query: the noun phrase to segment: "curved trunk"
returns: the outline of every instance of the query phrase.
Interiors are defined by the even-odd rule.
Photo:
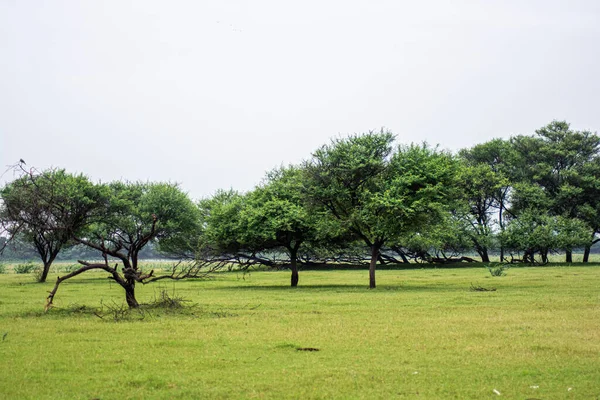
[[[123,286],[125,290],[126,297],[126,301],[130,309],[131,308],[137,308],[139,307],[139,303],[137,301],[135,297],[135,283],[133,282],[129,283],[129,281],[127,284]]]
[[[49,272],[51,266],[53,262],[58,254],[59,250],[57,250],[49,252],[47,260],[46,258],[42,256],[43,268],[38,281],[39,283],[43,283],[46,282]]]
[[[479,251],[480,257],[481,255],[482,262],[489,263],[490,261],[490,260],[487,248],[483,248]]]
[[[583,258],[583,262],[586,263],[590,262],[589,261],[589,258],[591,250],[591,246],[590,245],[586,245],[584,252]]]
[[[545,251],[541,251],[541,254],[542,262],[544,265],[548,263],[548,252],[547,250]],[[532,264],[533,262],[533,257],[532,259]]]
[[[46,282],[49,272],[50,266],[51,268],[52,261],[44,261],[43,264],[43,269],[38,281],[39,283],[43,283]]]

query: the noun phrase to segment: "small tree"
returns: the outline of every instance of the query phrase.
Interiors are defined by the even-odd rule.
[[[289,257],[291,273],[291,286],[296,287],[299,281],[298,264],[298,257],[301,247],[304,243],[325,240],[330,232],[331,224],[327,224],[328,216],[321,210],[312,210],[307,207],[303,191],[304,184],[303,180],[304,176],[303,171],[299,168],[291,167],[277,169],[270,172],[267,177],[266,183],[258,187],[248,195],[247,206],[242,213],[245,228],[241,234],[242,240],[248,243],[254,243],[263,249],[283,248]]]

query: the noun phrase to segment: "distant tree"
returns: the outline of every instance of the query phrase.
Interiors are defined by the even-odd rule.
[[[461,220],[466,223],[465,232],[472,241],[476,250],[484,262],[490,261],[488,251],[497,231],[503,232],[506,212],[509,212],[512,184],[514,152],[510,142],[500,139],[495,139],[460,151],[459,156],[465,165],[462,169],[463,192],[466,208],[458,213]],[[500,249],[500,259],[504,260],[504,250],[501,244]]]
[[[490,262],[489,251],[494,239],[497,222],[496,216],[497,212],[497,194],[507,183],[486,164],[467,165],[461,167],[461,180],[464,184],[464,203],[455,210],[456,217],[462,228],[462,233],[469,238],[483,262]]]
[[[537,208],[538,212],[545,212],[553,216],[559,216],[567,218],[577,218],[587,223],[591,230],[586,247],[590,247],[597,232],[597,213],[590,211],[600,209],[597,188],[599,182],[597,165],[600,154],[600,137],[588,131],[571,131],[569,124],[563,121],[554,121],[537,131],[535,136],[515,136],[511,142],[517,156],[514,161],[514,180],[525,185],[538,186],[545,197],[545,209]],[[537,200],[530,195],[517,194],[519,205],[514,209],[530,209]],[[572,262],[572,250],[566,249],[566,262]]]
[[[436,219],[446,206],[455,189],[456,164],[450,155],[432,149],[425,145],[415,145],[400,147],[395,151],[393,146],[394,134],[382,130],[335,140],[314,152],[312,159],[305,164],[307,194],[313,203],[326,209],[332,217],[338,219],[342,227],[364,242],[370,248],[369,287],[376,288],[375,270],[382,246],[399,238],[408,231],[414,231]]]
[[[577,217],[586,222],[590,229],[588,236],[589,240],[585,243],[583,262],[588,262],[592,246],[600,241],[600,157],[595,157],[593,160],[585,164],[582,169],[580,174],[572,180],[570,189],[575,192],[573,197],[578,198]],[[564,194],[569,193],[565,189]]]
[[[0,196],[2,200],[0,207],[0,221],[12,239],[32,244],[43,263],[43,268],[39,278],[40,283],[46,281],[50,267],[60,251],[66,246],[73,243],[72,237],[80,232],[89,223],[92,212],[98,205],[99,199],[98,194],[93,185],[85,176],[68,174],[63,170],[50,169],[41,173],[30,171],[8,184],[0,190]]]
[[[506,248],[523,253],[522,262],[535,263],[536,253],[540,258],[542,264],[548,263],[548,253],[564,248],[570,250],[587,242],[588,238],[587,233],[589,229],[585,223],[577,219],[554,216],[538,212],[534,208],[523,212],[516,218],[511,220],[501,237]]]
[[[260,249],[259,244],[243,242],[241,236],[245,228],[241,223],[241,212],[246,206],[247,196],[233,190],[225,191],[220,189],[211,197],[201,200],[198,205],[200,210],[201,220],[200,252],[204,258],[209,258],[225,260],[234,260],[238,258],[252,259]]]

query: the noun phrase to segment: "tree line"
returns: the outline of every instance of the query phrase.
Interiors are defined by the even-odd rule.
[[[124,289],[129,307],[137,307],[135,284],[159,280],[192,278],[218,267],[264,265],[276,267],[286,265],[291,271],[291,286],[298,286],[300,266],[332,263],[369,264],[369,288],[376,288],[375,266],[390,263],[475,261],[473,254],[488,263],[491,251],[498,251],[502,262],[547,263],[549,253],[563,251],[569,263],[575,248],[584,248],[584,262],[588,262],[591,246],[600,240],[600,137],[588,131],[573,131],[567,122],[554,121],[532,134],[488,141],[454,154],[423,144],[397,145],[393,133],[383,130],[337,138],[319,148],[305,162],[273,169],[254,190],[243,193],[234,190],[220,191],[195,203],[175,184],[150,182],[93,183],[85,176],[72,174],[60,169],[37,171],[20,162],[15,167],[21,174],[1,189],[0,219],[5,244],[16,240],[32,244],[44,265],[43,281],[60,251],[78,244],[96,252],[97,260],[79,260],[80,268],[58,279],[47,300],[50,306],[61,282],[89,270],[102,269]],[[138,262],[140,254],[148,245],[170,257],[187,260],[166,273],[143,272]]]

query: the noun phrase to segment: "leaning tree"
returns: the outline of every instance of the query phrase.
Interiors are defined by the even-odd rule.
[[[102,255],[103,262],[78,261],[82,266],[78,269],[62,277],[58,277],[54,287],[47,298],[47,308],[51,306],[60,284],[66,280],[90,270],[104,270],[110,274],[109,278],[115,281],[124,289],[126,302],[131,309],[139,306],[135,293],[135,287],[138,282],[144,284],[163,279],[181,279],[199,276],[201,264],[194,263],[180,269],[175,268],[168,274],[154,275],[154,271],[143,271],[139,262],[140,251],[151,242],[156,242],[158,246],[174,251],[181,244],[189,245],[189,238],[197,238],[199,231],[199,209],[175,183],[131,183],[115,182],[105,186],[106,205],[100,210],[102,216],[87,228],[85,235],[74,236],[73,240],[96,250]],[[115,260],[119,262],[112,265]]]

